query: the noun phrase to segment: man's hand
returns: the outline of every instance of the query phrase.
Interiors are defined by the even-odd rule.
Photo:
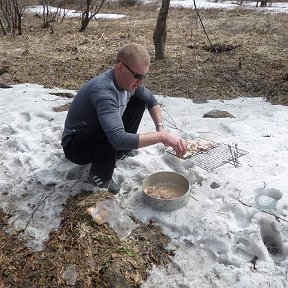
[[[186,143],[184,139],[178,135],[175,134],[170,132],[161,132],[164,133],[165,137],[164,141],[162,142],[165,146],[169,146],[172,147],[175,152],[177,156],[182,156],[186,153],[188,148]]]
[[[178,135],[171,132],[165,131],[162,127],[158,129],[163,131],[153,132],[151,132],[139,134],[139,143],[138,148],[146,147],[152,145],[159,143],[163,143],[166,146],[170,146],[175,152],[177,156],[182,156],[186,153],[188,148],[186,143],[184,139]]]

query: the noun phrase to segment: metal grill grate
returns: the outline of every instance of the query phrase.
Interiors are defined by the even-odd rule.
[[[211,171],[215,169],[228,163],[232,164],[236,167],[242,166],[239,161],[238,158],[248,154],[248,152],[238,148],[238,145],[236,144],[229,145],[221,143],[217,143],[213,142],[216,146],[208,150],[199,152],[191,155],[190,157],[184,158],[177,156],[174,151],[170,148],[165,149],[166,152],[176,157],[180,158],[189,162],[207,171]]]

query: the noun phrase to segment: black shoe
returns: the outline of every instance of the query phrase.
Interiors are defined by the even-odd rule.
[[[135,150],[131,150],[133,151],[118,151],[117,154],[117,160],[123,160],[129,157],[134,157],[138,155],[139,153]]]
[[[120,187],[111,179],[105,181],[101,180],[101,178],[96,175],[92,175],[94,174],[90,171],[88,177],[88,178],[92,184],[99,187],[100,188],[105,188],[110,192],[113,194],[115,194],[119,193],[120,189]]]

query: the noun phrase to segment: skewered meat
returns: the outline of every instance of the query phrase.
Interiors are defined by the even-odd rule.
[[[200,139],[186,139],[185,141],[187,145],[188,150],[187,151],[183,156],[183,158],[187,158],[193,155],[202,151],[206,151],[215,147],[216,147],[216,144],[206,139],[198,138]]]

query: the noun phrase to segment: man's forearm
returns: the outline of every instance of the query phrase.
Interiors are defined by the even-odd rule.
[[[147,132],[149,133],[144,133],[139,135],[139,143],[138,148],[146,147],[152,145],[159,143],[163,143],[165,140],[165,134],[160,132]]]
[[[162,128],[164,128],[162,120],[162,113],[161,109],[159,105],[155,105],[157,106],[152,107],[149,111],[151,118],[152,118],[155,125],[156,130],[158,131],[162,131],[164,129],[160,129],[159,130],[160,126],[162,126]]]

